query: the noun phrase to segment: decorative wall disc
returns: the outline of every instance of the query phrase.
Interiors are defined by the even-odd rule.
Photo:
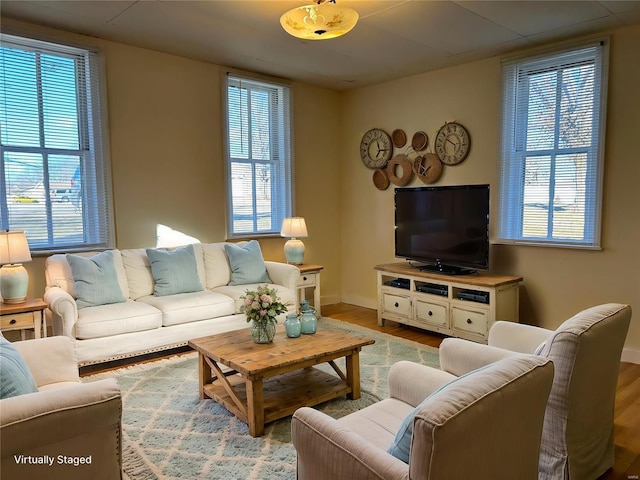
[[[426,133],[422,131],[418,131],[413,135],[412,142],[412,148],[416,151],[421,151],[425,149],[428,145],[428,137]]]
[[[432,153],[427,153],[424,155],[420,155],[415,158],[413,162],[413,172],[426,184],[434,183],[439,179],[442,173],[443,169],[442,163],[436,154]]]
[[[382,190],[387,189],[390,183],[388,176],[384,168],[380,168],[373,171],[373,182],[377,189]]]
[[[401,129],[395,129],[392,133],[392,137],[393,143],[396,148],[400,148],[404,146],[406,144],[407,138],[405,132]]]
[[[386,172],[389,179],[395,186],[405,186],[410,182],[413,175],[412,163],[407,156],[403,154],[399,154],[392,158],[388,163],[386,167]],[[402,173],[399,177],[396,173],[396,168],[402,169]]]

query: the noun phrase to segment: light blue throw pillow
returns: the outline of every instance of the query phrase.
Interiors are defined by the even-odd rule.
[[[387,450],[388,453],[408,464],[409,460],[414,418],[427,401],[447,387],[465,377],[474,373],[489,368],[489,364],[471,372],[465,374],[440,387],[433,392],[418,405],[414,408],[410,414],[405,417],[393,441]]]
[[[239,285],[270,282],[260,247],[259,243],[255,240],[252,240],[242,247],[234,244],[225,244],[224,246],[229,262],[231,269],[231,280],[229,285]]]
[[[23,358],[13,345],[0,334],[0,399],[36,392],[38,391],[36,383]]]
[[[188,245],[171,250],[166,250],[146,249],[147,255],[150,261],[152,273],[155,282],[154,289],[154,295],[159,296],[163,296],[182,293],[189,293],[203,290],[198,274],[193,245]]]
[[[89,258],[77,255],[67,254],[66,258],[71,268],[74,284],[78,309],[94,306],[126,302],[119,284],[112,251],[104,251]]]

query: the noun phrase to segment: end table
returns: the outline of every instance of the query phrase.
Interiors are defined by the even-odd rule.
[[[307,264],[296,265],[301,274],[298,280],[297,287],[297,303],[299,307],[301,301],[306,299],[306,288],[314,288],[313,307],[316,311],[317,315],[321,316],[320,295],[320,272],[324,267],[319,265]]]
[[[44,311],[48,305],[41,299],[30,299],[22,303],[16,304],[8,304],[0,302],[0,330],[7,331],[21,330],[21,340],[26,340],[26,330],[34,329],[34,338],[47,337],[46,317]]]

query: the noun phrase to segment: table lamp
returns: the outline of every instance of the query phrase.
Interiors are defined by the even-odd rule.
[[[305,248],[303,242],[296,237],[307,237],[308,235],[305,220],[301,217],[293,217],[291,218],[285,218],[283,221],[281,231],[281,236],[291,238],[284,244],[284,252],[287,263],[294,264],[302,264]]]
[[[31,257],[26,235],[21,231],[4,231],[0,233],[0,263],[2,266],[0,269],[0,293],[4,303],[13,304],[25,302],[28,288],[28,273],[21,263],[31,261]]]

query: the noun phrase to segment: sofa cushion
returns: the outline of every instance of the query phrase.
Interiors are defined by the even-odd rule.
[[[207,289],[213,289],[228,284],[231,280],[231,271],[227,255],[225,249],[225,242],[217,242],[219,243],[202,244],[203,256],[205,271],[205,284]]]
[[[84,339],[104,337],[126,333],[156,329],[162,327],[162,313],[157,309],[147,304],[130,300],[123,303],[99,306],[84,309],[78,312],[78,320],[75,327],[76,338]]]
[[[239,297],[242,296],[249,290],[255,291],[260,286],[266,284],[260,283],[262,284],[255,283],[257,284],[237,285],[233,286],[231,285],[223,286],[213,289],[214,292],[222,294],[233,299],[235,313],[241,313],[241,308],[244,300]],[[289,289],[280,285],[272,284],[268,283],[267,286],[276,291],[281,303],[288,307],[294,307],[296,304],[296,300],[295,293]]]
[[[201,291],[203,288],[199,280],[193,246],[189,245],[169,250],[145,249],[150,262],[152,274],[155,282],[154,289],[154,295],[158,296],[162,296]]]
[[[58,286],[75,298],[76,297],[74,280],[70,265],[65,254],[56,254],[49,256],[46,260],[45,274],[47,287],[52,286]],[[116,249],[111,250],[118,281],[122,293],[125,298],[130,298],[127,279],[120,251]],[[89,258],[101,252],[92,251],[94,252],[79,252],[73,255]]]
[[[256,240],[251,240],[241,247],[231,243],[224,244],[225,251],[228,257],[231,270],[231,280],[228,285],[243,285],[270,281],[259,244]]]
[[[151,295],[138,299],[138,302],[144,303],[152,306],[162,312],[162,325],[167,326],[215,318],[234,314],[234,300],[222,294],[206,291],[198,292],[177,294],[168,296],[157,296]]]
[[[31,393],[37,392],[38,390],[36,383],[24,359],[15,347],[0,334],[0,399]]]
[[[94,306],[125,302],[125,298],[118,282],[113,251],[105,251],[88,258],[83,256],[67,254],[66,258],[70,266],[74,281],[76,302],[79,309]]]

